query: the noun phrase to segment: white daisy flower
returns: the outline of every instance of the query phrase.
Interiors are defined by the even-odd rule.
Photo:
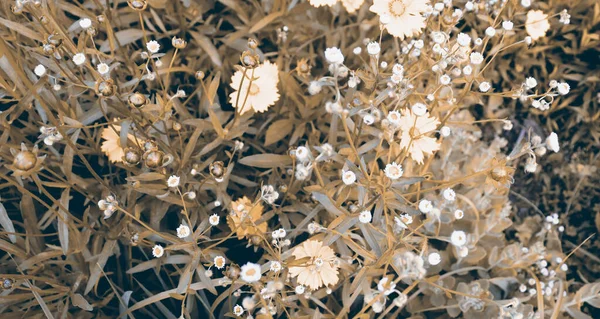
[[[428,262],[429,264],[434,266],[439,264],[441,262],[441,258],[440,254],[436,252],[433,252],[428,255]]]
[[[467,241],[467,237],[465,232],[463,231],[456,231],[456,230],[452,232],[450,239],[452,244],[457,247],[461,247],[465,245]]]
[[[105,75],[106,74],[110,71],[110,67],[105,63],[101,63],[97,65],[97,70],[101,75]]]
[[[372,219],[372,215],[370,211],[366,210],[363,210],[359,215],[359,221],[362,223],[367,224],[365,223],[370,223]]]
[[[229,103],[242,114],[252,110],[261,113],[267,111],[269,107],[273,105],[278,101],[280,97],[277,86],[279,81],[277,64],[273,64],[266,60],[265,62],[252,70],[247,70],[245,76],[243,71],[239,70],[235,72],[231,79],[230,85],[234,90],[229,96]]]
[[[332,48],[327,48],[325,51],[325,57],[327,61],[328,62],[332,64],[340,64],[344,62],[344,57],[340,49],[336,47],[330,47]]]
[[[154,246],[152,250],[152,253],[155,258],[160,258],[164,253],[164,249],[160,244],[159,246],[158,244]]]
[[[152,53],[157,53],[160,49],[160,45],[156,40],[152,40],[148,42],[147,41],[146,46],[147,50]]]
[[[225,267],[226,263],[226,259],[222,256],[215,256],[213,260],[214,266],[218,269],[222,269]]]
[[[86,59],[85,55],[82,53],[78,53],[73,56],[73,62],[78,66],[83,65],[81,64],[85,63]]]
[[[214,214],[209,217],[209,223],[213,226],[217,226],[219,223],[220,217],[216,214]]]
[[[85,18],[80,20],[79,19],[79,24],[81,28],[86,29],[92,26],[92,22],[89,18]]]
[[[403,172],[402,165],[394,162],[390,164],[387,164],[384,171],[386,176],[391,179],[395,180],[399,178],[403,175]]]
[[[177,175],[173,175],[168,178],[167,183],[168,187],[178,187],[180,182],[180,177],[176,176]]]
[[[421,212],[426,214],[427,213],[431,212],[433,208],[432,202],[428,200],[424,199],[422,199],[419,203],[418,207]]]
[[[382,23],[390,34],[403,40],[406,37],[412,37],[420,34],[426,23],[426,17],[423,15],[428,9],[429,0],[374,0],[372,5],[370,11],[378,14]]]
[[[188,237],[191,233],[190,228],[186,225],[181,224],[176,230],[178,238],[184,238]]]
[[[442,194],[444,198],[446,200],[451,202],[455,200],[456,196],[456,195],[453,189],[449,188],[448,188],[444,190],[443,190]]]
[[[253,263],[249,262],[247,263],[241,267],[241,278],[246,282],[251,283],[259,281],[261,278],[261,269],[260,265]]]
[[[345,185],[351,185],[355,183],[356,181],[356,176],[354,172],[350,171],[343,171],[342,176],[342,180]]]

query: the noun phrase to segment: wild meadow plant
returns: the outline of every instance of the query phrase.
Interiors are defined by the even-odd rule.
[[[543,211],[528,198],[534,195],[511,190],[519,177],[540,175],[547,160],[569,148],[568,129],[527,124],[564,108],[581,94],[593,110],[588,93],[571,92],[577,82],[595,83],[584,68],[549,71],[565,41],[581,39],[579,49],[599,46],[600,4],[594,1],[484,0],[480,1],[380,0],[238,1],[154,0],[13,0],[0,3],[0,194],[0,276],[3,280],[0,301],[1,318],[224,318],[593,318],[600,304],[600,285],[595,278],[572,280],[569,260],[590,238],[565,248],[561,239],[566,229],[562,211]],[[589,177],[596,175],[595,157],[585,168]],[[587,110],[583,121],[598,128]]]

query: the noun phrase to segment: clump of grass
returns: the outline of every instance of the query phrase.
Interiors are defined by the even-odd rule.
[[[385,318],[457,318],[586,318],[594,315],[600,291],[592,266],[581,267],[580,256],[587,256],[597,265],[589,233],[578,234],[572,218],[592,210],[597,177],[598,103],[594,58],[598,50],[600,6],[595,2],[467,1],[432,3],[426,0],[270,2],[223,1],[213,4],[197,1],[16,1],[4,2],[0,8],[0,126],[0,235],[2,292],[0,312],[7,317],[102,317]],[[550,195],[537,196],[532,190],[548,190]]]

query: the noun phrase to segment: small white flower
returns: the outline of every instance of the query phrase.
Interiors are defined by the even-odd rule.
[[[403,76],[404,72],[404,69],[402,65],[397,63],[392,67],[392,70],[393,74],[398,75],[399,75]]]
[[[466,233],[463,231],[456,231],[456,230],[452,232],[450,239],[452,244],[457,247],[461,247],[465,245],[467,241]]]
[[[478,52],[472,52],[470,55],[470,60],[471,64],[476,65],[483,63],[484,59],[482,54]]]
[[[359,215],[359,221],[362,223],[367,224],[365,223],[370,223],[372,219],[372,215],[370,211],[366,210],[363,210]]]
[[[450,76],[449,76],[446,74],[445,74],[440,77],[440,82],[442,85],[446,85],[450,84],[451,80]]]
[[[160,244],[159,246],[158,244],[154,246],[152,250],[152,253],[155,258],[160,258],[164,253],[164,249]]]
[[[533,161],[527,161],[524,168],[525,172],[531,173],[535,173],[537,170],[537,162]]]
[[[402,165],[394,162],[390,164],[387,164],[384,171],[386,176],[391,179],[395,180],[399,178],[403,175],[403,172]]]
[[[471,37],[467,34],[463,33],[459,33],[457,37],[457,41],[460,46],[467,47],[469,46],[471,41]]]
[[[261,269],[260,265],[253,263],[249,262],[247,263],[241,267],[241,276],[242,280],[247,281],[245,282],[251,283],[259,281],[261,277]]]
[[[342,180],[345,185],[351,185],[355,183],[356,181],[356,176],[354,172],[350,171],[343,171],[342,176]]]
[[[443,197],[448,201],[454,201],[456,197],[456,195],[453,189],[449,188],[446,188],[442,193]]]
[[[412,216],[408,215],[407,213],[403,213],[398,217],[394,217],[395,224],[401,229],[404,229],[408,228],[408,225],[412,224],[413,220]]]
[[[363,121],[365,124],[370,126],[371,125],[375,122],[376,119],[375,118],[372,114],[367,114],[363,117]]]
[[[459,248],[458,246],[458,255],[462,258],[466,257],[469,253],[469,251],[468,247],[464,246],[460,246]]]
[[[491,86],[489,82],[482,82],[481,84],[480,82],[479,89],[480,91],[485,93],[486,92],[490,90]]]
[[[168,178],[167,183],[168,187],[178,187],[180,182],[180,177],[176,176],[177,175],[173,175]]]
[[[321,92],[322,88],[322,87],[318,81],[312,81],[309,83],[308,90],[309,94],[311,95],[315,95]]]
[[[357,55],[361,54],[362,50],[362,48],[360,47],[356,47],[353,49],[353,53],[356,55]]]
[[[388,277],[382,277],[377,286],[379,291],[383,293],[385,296],[389,295],[394,292],[396,285],[394,282],[389,280]]]
[[[466,65],[463,69],[463,74],[468,75],[466,76],[471,75],[473,69],[472,68],[470,65]]]
[[[526,8],[528,8],[531,4],[531,0],[521,0],[521,5]]]
[[[546,144],[549,149],[555,152],[558,152],[560,149],[560,147],[557,134],[553,132],[547,137],[546,142]]]
[[[489,37],[494,37],[496,33],[496,29],[490,26],[491,27],[489,27],[485,30],[485,34]]]
[[[85,64],[86,59],[85,55],[82,53],[78,53],[73,56],[73,62],[78,66],[83,64],[84,62]]]
[[[160,44],[155,40],[152,40],[146,43],[146,47],[150,53],[156,53],[158,52],[160,48]]]
[[[213,226],[217,226],[219,223],[220,217],[216,214],[214,214],[209,217],[209,223]]]
[[[244,310],[242,306],[236,304],[233,309],[233,311],[234,315],[239,316],[241,316],[243,314]]]
[[[176,230],[177,232],[177,236],[180,238],[184,238],[188,237],[191,233],[190,228],[186,225],[181,224]]]
[[[474,9],[474,5],[473,1],[469,1],[465,3],[465,9],[468,11],[472,11]]]
[[[325,51],[325,57],[327,61],[328,62],[332,64],[340,64],[344,62],[344,57],[340,49],[336,47],[330,47],[332,48],[327,48]]]
[[[503,21],[502,24],[502,28],[507,31],[508,31],[512,30],[514,25],[512,21]]]
[[[218,269],[222,269],[225,267],[226,263],[226,259],[222,256],[215,256],[213,260],[214,266]]]
[[[537,86],[537,81],[536,79],[532,77],[528,77],[525,81],[525,86],[529,89],[531,89]]]
[[[561,83],[557,85],[557,89],[559,93],[559,94],[564,95],[568,94],[570,90],[570,87],[568,83],[564,82]]]
[[[531,45],[532,41],[532,37],[530,36],[526,36],[524,39],[524,40],[527,45]]]
[[[481,46],[483,43],[483,39],[481,38],[476,38],[474,41],[475,46]]]
[[[374,313],[381,313],[383,310],[385,306],[382,302],[378,301],[377,301],[372,305],[372,309]]]
[[[299,285],[295,287],[295,290],[294,288],[296,294],[300,295],[304,293],[305,291],[305,287],[303,285]]]
[[[41,64],[40,64],[35,67],[34,72],[38,77],[42,77],[46,72],[46,67]]]
[[[303,163],[308,162],[310,154],[310,152],[307,147],[303,146],[300,146],[296,148],[295,153],[297,160]]]
[[[101,63],[97,65],[97,69],[100,74],[103,75],[107,74],[110,70],[110,67],[105,63]]]
[[[440,130],[440,134],[444,137],[446,137],[450,136],[451,132],[451,129],[447,126],[443,126]]]
[[[419,203],[418,207],[421,212],[426,214],[427,213],[431,212],[433,208],[432,202],[428,200],[424,199],[422,199]]]
[[[281,271],[282,267],[281,263],[277,261],[271,261],[270,267],[270,271],[274,272],[278,272]]]
[[[373,55],[377,55],[379,54],[381,50],[380,46],[378,42],[370,42],[367,46],[367,50],[368,54]]]
[[[401,121],[401,113],[397,111],[392,111],[390,112],[389,112],[386,118],[393,127],[397,127],[400,125]]]
[[[454,215],[455,219],[459,220],[463,218],[464,216],[464,212],[462,210],[458,209],[456,211],[455,209]]]
[[[422,116],[426,114],[427,112],[427,108],[425,104],[421,103],[415,103],[411,108],[412,112],[416,115],[418,116]]]
[[[81,28],[86,29],[92,26],[92,22],[89,18],[85,18],[80,20],[79,19],[79,24]]]
[[[428,262],[429,264],[434,266],[439,264],[441,262],[441,258],[440,254],[436,252],[433,252],[428,255]]]

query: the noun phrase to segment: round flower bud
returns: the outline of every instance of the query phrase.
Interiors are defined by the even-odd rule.
[[[141,108],[145,106],[148,102],[146,96],[138,92],[137,92],[128,97],[128,102],[129,106],[136,108]]]
[[[35,167],[37,161],[37,157],[33,152],[26,150],[24,151],[20,151],[15,157],[13,161],[13,166],[18,169],[23,171],[27,171]]]

